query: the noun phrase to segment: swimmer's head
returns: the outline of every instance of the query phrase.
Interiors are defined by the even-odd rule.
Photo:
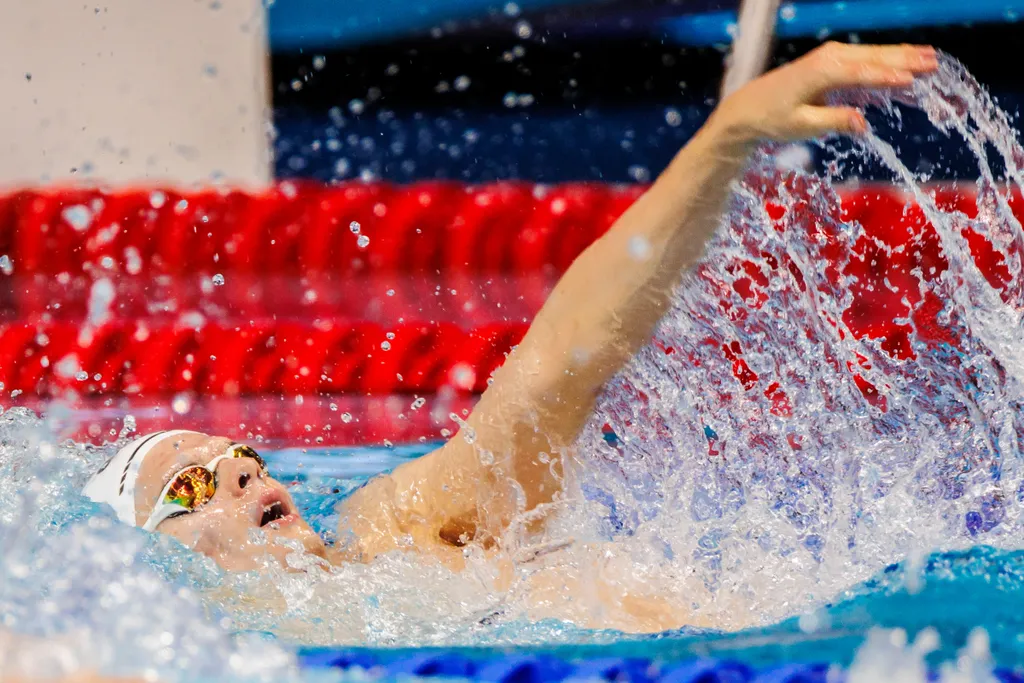
[[[284,486],[269,476],[254,452],[227,439],[188,431],[170,431],[144,435],[126,446],[85,486],[84,495],[94,501],[109,504],[122,522],[168,534],[191,548],[208,556],[227,570],[249,570],[262,566],[268,555],[282,564],[293,549],[281,541],[297,541],[307,552],[325,557],[324,543],[302,518]],[[266,537],[266,544],[254,543],[250,536],[254,529],[260,529]]]

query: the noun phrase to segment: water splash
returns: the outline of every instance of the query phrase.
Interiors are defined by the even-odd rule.
[[[742,181],[729,216],[698,271],[687,279],[654,341],[606,392],[580,448],[591,455],[576,474],[583,496],[595,501],[597,514],[575,510],[570,528],[586,528],[633,545],[679,580],[676,598],[699,617],[729,628],[774,620],[817,604],[897,558],[937,548],[967,547],[979,542],[1018,547],[1022,541],[1020,440],[1024,342],[1022,331],[1021,228],[1010,210],[1011,190],[999,184],[987,152],[995,151],[1010,187],[1019,186],[1024,153],[1007,118],[956,60],[942,55],[940,72],[891,99],[859,94],[853,101],[879,105],[889,126],[900,127],[904,110],[893,102],[915,105],[944,135],[960,135],[979,161],[978,214],[971,217],[943,205],[900,160],[896,150],[880,133],[868,136],[852,150],[836,151],[834,169],[881,161],[922,212],[916,217],[909,208],[882,234],[869,233],[841,207],[831,173],[823,177],[778,170],[767,155],[760,157]],[[894,321],[883,334],[869,325],[871,316]],[[987,253],[994,266],[983,272],[977,264]],[[704,589],[694,594],[693,575]]]
[[[25,410],[14,409],[0,416],[0,499],[5,501],[0,514],[0,674],[50,678],[89,669],[114,674],[143,675],[155,680],[288,680],[297,674],[292,654],[261,638],[236,635],[229,619],[210,618],[210,605],[202,603],[198,590],[212,590],[220,581],[220,571],[163,537],[146,534],[113,522],[110,515],[100,515],[77,494],[86,477],[106,459],[106,450],[55,442],[48,427]]]

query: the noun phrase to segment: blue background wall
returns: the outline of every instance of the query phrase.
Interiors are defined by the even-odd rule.
[[[484,0],[439,0],[409,4],[391,0],[358,3],[333,0],[277,0],[270,10],[275,90],[277,172],[283,178],[416,180],[422,178],[445,178],[474,182],[513,177],[548,182],[571,180],[642,181],[653,178],[703,121],[714,105],[734,7],[705,1],[676,3],[649,0],[567,3],[556,0],[528,0],[514,4]],[[1024,34],[1016,17],[1024,12],[1024,1],[918,2],[850,1],[783,3],[774,60],[778,64],[814,48],[825,38],[866,42],[918,42],[934,44],[962,60],[1011,112],[1024,98],[1024,82],[1005,57]],[[958,150],[912,118],[894,138],[911,168],[930,171],[937,178],[974,177],[977,173]],[[878,178],[877,169],[867,168],[863,175]]]

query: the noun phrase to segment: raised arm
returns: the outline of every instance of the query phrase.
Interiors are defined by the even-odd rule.
[[[683,274],[697,261],[717,227],[736,178],[741,174],[754,147],[764,139],[787,141],[837,133],[856,134],[866,130],[866,122],[856,109],[823,106],[827,92],[848,87],[890,88],[908,86],[916,74],[935,70],[937,62],[932,48],[905,46],[881,47],[828,44],[792,63],[769,73],[728,97],[652,186],[606,233],[581,254],[561,279],[523,339],[498,372],[459,434],[437,451],[369,484],[349,500],[341,521],[359,537],[351,555],[366,559],[397,546],[395,539],[412,540],[418,548],[459,544],[461,539],[501,537],[512,518],[551,501],[560,487],[559,467],[589,416],[604,385],[650,338]]]

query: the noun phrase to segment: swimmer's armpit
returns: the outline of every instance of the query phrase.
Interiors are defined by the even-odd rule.
[[[400,508],[415,510],[406,520],[422,529],[432,548],[445,546],[439,531],[457,519],[480,534],[501,539],[508,524],[530,510],[539,518],[561,489],[560,466],[590,415],[604,384],[648,342],[684,273],[698,261],[719,223],[734,182],[761,140],[790,140],[834,133],[859,133],[867,128],[861,113],[849,108],[824,106],[825,93],[845,87],[901,87],[938,66],[932,48],[908,46],[877,47],[829,44],[752,82],[727,97],[649,190],[606,233],[583,252],[562,277],[518,347],[511,353],[458,435],[435,453],[397,468],[391,477]],[[367,490],[362,497],[352,497],[348,512],[371,518],[380,512],[359,503],[377,498]]]

